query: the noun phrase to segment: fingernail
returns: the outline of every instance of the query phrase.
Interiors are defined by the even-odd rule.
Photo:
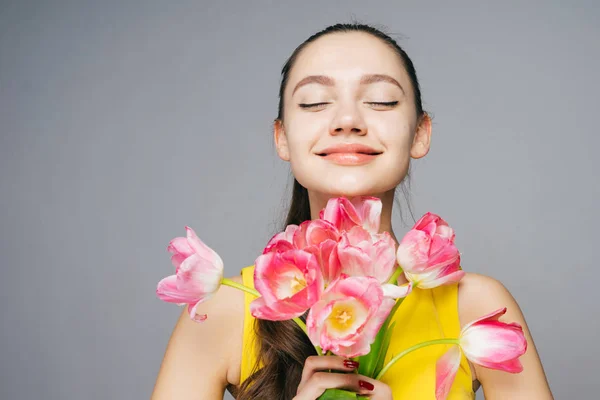
[[[344,366],[348,368],[353,368],[353,369],[358,367],[359,365],[359,363],[355,361],[351,360],[344,360]]]
[[[360,387],[368,390],[372,390],[374,389],[374,385],[370,383],[365,381],[359,380],[358,382]]]

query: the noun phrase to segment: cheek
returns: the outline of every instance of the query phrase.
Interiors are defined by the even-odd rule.
[[[327,133],[327,130],[323,131],[327,125],[315,118],[308,119],[296,118],[291,122],[290,122],[286,129],[289,150],[292,158],[295,156],[298,157],[305,156],[310,153],[320,150],[319,145],[323,146],[323,143],[319,143],[320,138],[323,136],[323,132]]]
[[[403,118],[390,118],[383,120],[379,120],[372,126],[377,138],[384,146],[388,152],[391,152],[397,155],[409,152],[412,139],[412,128],[409,122]]]

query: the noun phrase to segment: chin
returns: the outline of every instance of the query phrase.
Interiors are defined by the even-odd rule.
[[[329,185],[317,189],[317,191],[324,193],[332,197],[343,197],[350,198],[358,196],[372,196],[377,195],[386,191],[385,189],[371,183],[364,182],[352,182],[336,181],[338,182],[333,182]],[[319,185],[322,186],[323,182]]]

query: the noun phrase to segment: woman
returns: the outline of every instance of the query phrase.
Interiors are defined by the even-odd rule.
[[[285,225],[316,218],[331,197],[368,195],[380,198],[383,205],[380,231],[388,231],[398,244],[391,226],[392,207],[396,188],[409,176],[410,157],[416,159],[426,156],[430,147],[431,119],[422,108],[420,89],[412,62],[392,38],[371,27],[359,24],[337,24],[315,34],[297,48],[283,68],[278,116],[274,124],[274,140],[279,158],[289,162],[295,179],[292,202]],[[196,313],[211,315],[203,324],[194,324],[184,310],[171,337],[154,390],[153,399],[221,399],[226,387],[239,399],[315,399],[328,388],[345,388],[377,400],[434,398],[435,379],[432,368],[445,349],[434,346],[419,359],[400,361],[379,381],[356,374],[338,373],[352,371],[357,367],[336,356],[316,357],[312,345],[293,321],[254,320],[248,312],[249,295],[223,285],[214,297],[199,306]],[[474,398],[474,392],[481,384],[487,399],[553,399],[546,378],[527,325],[516,301],[502,284],[492,278],[468,272],[459,284],[440,289],[435,296],[416,298],[414,305],[430,311],[416,317],[408,314],[398,316],[405,332],[391,339],[398,346],[405,340],[425,341],[429,339],[429,326],[457,335],[463,325],[501,307],[509,308],[502,320],[521,323],[528,342],[527,352],[520,358],[524,368],[523,373],[513,374],[484,368],[463,360],[448,399]],[[230,278],[251,286],[253,266],[242,269],[242,276]]]

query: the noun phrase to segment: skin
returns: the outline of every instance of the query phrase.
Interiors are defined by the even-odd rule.
[[[318,218],[318,213],[331,197],[369,195],[382,199],[380,232],[388,231],[398,244],[391,225],[394,190],[407,174],[410,160],[424,157],[429,152],[431,141],[431,121],[428,115],[417,116],[411,82],[397,54],[380,40],[364,32],[329,34],[318,39],[303,50],[291,71],[284,95],[284,121],[275,120],[273,133],[278,156],[289,163],[295,178],[308,190],[312,219]],[[191,321],[184,309],[169,342],[151,399],[222,399],[226,385],[239,385],[242,348],[244,301],[243,292],[223,285],[213,298],[200,305],[197,311],[210,317],[200,325]],[[481,383],[486,399],[553,399],[538,353],[523,315],[513,296],[499,281],[484,275],[468,273],[460,282],[458,291],[459,317],[462,326],[501,307],[507,307],[508,311],[500,321],[521,323],[528,342],[527,352],[520,358],[525,370],[517,375],[471,365],[473,380]],[[327,388],[344,388],[365,394],[376,400],[392,400],[391,389],[385,384],[357,374],[336,374],[335,370],[348,371],[340,356],[308,357],[295,400],[314,400]],[[338,165],[317,155],[325,148],[339,143],[359,143],[368,145],[383,153],[366,165]],[[399,85],[384,81],[362,84],[360,79],[369,74],[385,75],[394,79]],[[327,76],[329,81],[321,80],[295,87],[309,76]],[[358,387],[359,379],[374,384],[373,391]],[[312,108],[302,108],[300,104],[328,103]],[[392,106],[377,105],[373,102],[399,102]],[[241,276],[229,278],[241,283]]]

